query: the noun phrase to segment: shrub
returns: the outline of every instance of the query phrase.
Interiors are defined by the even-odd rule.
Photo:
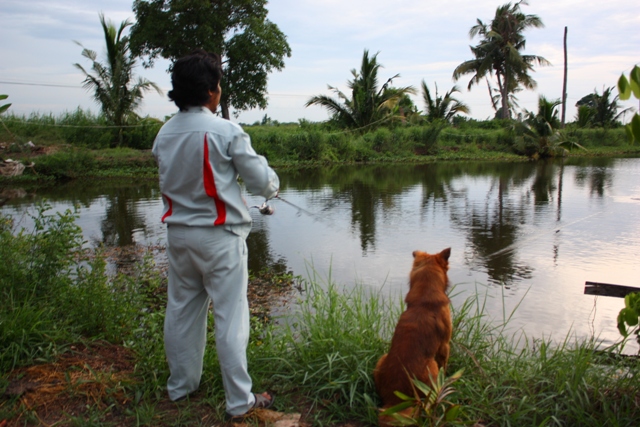
[[[58,179],[68,179],[77,178],[87,174],[94,169],[96,164],[94,156],[89,152],[85,150],[72,150],[74,151],[59,152],[44,156],[37,157],[35,161],[35,169],[37,173],[48,176],[52,176]]]
[[[42,203],[30,218],[33,223],[30,232],[24,229],[16,230],[10,217],[0,216],[0,296],[3,302],[0,307],[0,374],[17,366],[31,363],[38,358],[45,358],[53,354],[58,344],[76,340],[83,336],[89,338],[104,338],[117,342],[125,340],[137,326],[136,317],[141,314],[142,298],[136,280],[120,276],[111,277],[105,273],[105,260],[100,255],[85,262],[81,229],[75,224],[76,214],[68,210],[51,214],[46,212],[52,207]]]

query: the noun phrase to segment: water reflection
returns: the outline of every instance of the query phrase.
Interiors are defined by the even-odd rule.
[[[444,162],[425,164],[336,166],[279,171],[283,201],[274,200],[275,216],[263,217],[253,209],[254,227],[248,239],[250,271],[257,272],[266,268],[306,275],[308,263],[311,259],[315,268],[331,274],[338,283],[352,284],[355,278],[370,286],[384,286],[391,290],[404,291],[413,250],[438,251],[452,246],[451,275],[452,283],[471,289],[478,283],[497,289],[507,289],[516,300],[527,292],[535,296],[530,307],[524,304],[521,312],[531,311],[528,323],[545,331],[560,324],[612,324],[615,331],[615,320],[605,320],[593,314],[593,300],[581,296],[585,280],[640,287],[640,267],[636,261],[640,248],[640,159],[572,159],[561,162],[492,163],[488,162]],[[76,182],[45,189],[2,189],[2,211],[19,216],[39,198],[45,198],[60,210],[75,205],[80,206],[80,224],[89,242],[111,246],[163,242],[165,229],[160,220],[162,205],[156,179],[132,183],[116,181]],[[248,205],[259,204],[263,201],[247,195]]]

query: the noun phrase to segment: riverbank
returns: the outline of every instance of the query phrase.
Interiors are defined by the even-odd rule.
[[[164,389],[168,373],[162,345],[162,326],[166,279],[160,257],[162,247],[140,247],[124,252],[96,252],[83,249],[71,212],[55,216],[43,210],[37,216],[41,229],[33,234],[14,235],[6,218],[0,224],[0,290],[5,303],[0,308],[1,354],[0,396],[0,419],[11,425],[114,425],[195,426],[224,425],[224,403],[217,359],[212,345],[208,346],[201,388],[188,402],[169,403]],[[298,425],[339,426],[375,426],[378,400],[371,376],[377,359],[385,352],[401,309],[400,300],[389,301],[376,291],[360,286],[345,288],[317,277],[301,279],[281,272],[252,277],[252,306],[259,295],[274,297],[261,305],[290,307],[295,301],[297,309],[276,321],[263,312],[253,312],[248,357],[255,390],[269,390],[278,394],[275,409],[282,414],[300,414]],[[640,422],[639,365],[634,359],[609,357],[601,352],[596,339],[555,341],[508,332],[508,324],[488,323],[482,294],[453,309],[454,331],[448,374],[463,370],[447,400],[461,407],[457,425],[578,425],[583,426],[636,425]],[[109,261],[119,267],[108,273]],[[211,328],[208,339],[211,344],[215,338]]]
[[[23,183],[44,184],[62,180],[86,178],[120,178],[153,179],[157,178],[157,166],[149,150],[138,150],[126,148],[91,150],[74,148],[66,146],[55,146],[39,147],[35,146],[32,151],[7,152],[0,151],[0,157],[34,165],[25,169],[22,175],[9,177],[0,175],[0,186]],[[350,162],[307,160],[295,161],[270,158],[269,162],[275,169],[290,168],[300,168],[320,166],[330,166],[340,164],[379,164],[392,163],[421,164],[446,161],[495,161],[518,162],[533,161],[532,158],[503,151],[495,151],[468,144],[459,146],[444,146],[437,149],[433,154],[381,157],[364,161]],[[620,146],[602,146],[585,149],[575,148],[567,153],[566,158],[595,157],[613,157],[640,156],[640,145],[624,145]]]

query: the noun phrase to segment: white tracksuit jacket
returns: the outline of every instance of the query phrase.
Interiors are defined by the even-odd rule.
[[[193,226],[222,226],[231,231],[246,238],[251,228],[251,217],[242,196],[237,180],[240,175],[250,193],[270,199],[275,196],[279,187],[279,179],[263,157],[256,154],[251,145],[249,136],[238,125],[218,117],[205,107],[192,107],[185,111],[180,111],[162,127],[155,140],[152,152],[159,166],[160,188],[164,203],[163,223]]]

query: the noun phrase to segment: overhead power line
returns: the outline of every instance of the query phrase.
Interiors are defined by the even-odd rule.
[[[22,82],[0,81],[0,84],[10,84],[14,85],[33,86],[55,87],[76,88],[82,88],[81,86],[73,85],[56,84],[44,83]]]

